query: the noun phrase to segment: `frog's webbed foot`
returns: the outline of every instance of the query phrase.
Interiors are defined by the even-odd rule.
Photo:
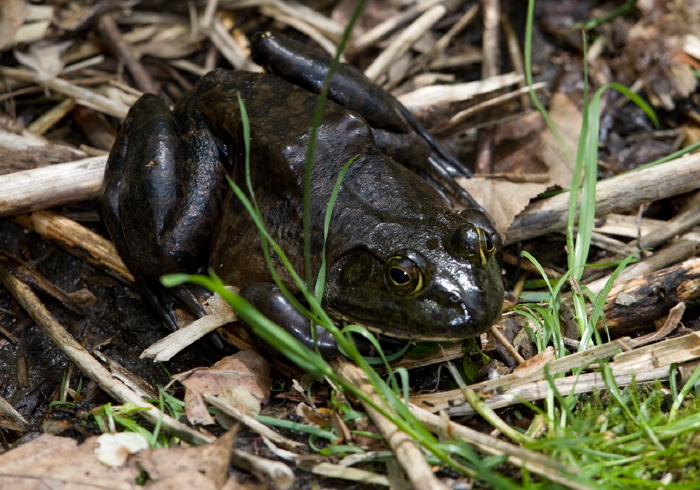
[[[306,346],[312,349],[317,348],[324,359],[329,360],[341,355],[331,334],[322,327],[314,325],[316,342],[312,334],[310,320],[300,313],[285,297],[276,285],[268,283],[255,283],[242,288],[240,295],[248,301],[269,319],[282,327]]]

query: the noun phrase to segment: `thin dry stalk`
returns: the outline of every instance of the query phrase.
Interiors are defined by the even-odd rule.
[[[305,444],[291,440],[283,436],[269,427],[259,422],[254,418],[242,412],[223,400],[209,393],[204,393],[203,396],[205,401],[212,406],[241,423],[253,431],[268,439],[273,443],[288,450],[297,450],[305,446]]]
[[[441,37],[429,51],[418,56],[414,61],[405,76],[409,77],[420,73],[442,54],[456,36],[464,29],[475,19],[479,9],[479,6],[475,4],[455,23],[445,35]],[[386,85],[386,90],[393,90],[403,79],[398,77]]]
[[[0,74],[8,77],[43,86],[53,91],[75,99],[76,103],[118,118],[124,118],[128,111],[128,107],[124,104],[111,99],[91,90],[79,86],[66,80],[57,77],[45,78],[35,73],[28,70],[6,67],[0,67]]]
[[[428,10],[422,15],[399,35],[394,40],[372,63],[365,71],[365,75],[371,80],[377,80],[380,76],[388,71],[390,66],[398,61],[411,47],[411,46],[444,16],[447,12],[447,8],[443,5],[436,5]]]
[[[106,14],[101,16],[98,22],[98,29],[102,38],[106,45],[118,59],[122,61],[131,74],[138,89],[143,92],[157,94],[158,90],[152,79],[135,55],[131,47],[124,39],[114,19],[110,15]]]
[[[37,118],[27,127],[28,130],[39,135],[43,135],[59,121],[73,110],[76,105],[74,100],[70,99],[65,99]]]
[[[577,482],[575,478],[576,469],[554,461],[549,457],[477,431],[431,413],[412,404],[408,404],[412,414],[431,431],[438,434],[443,434],[449,438],[462,440],[472,445],[482,453],[494,456],[506,455],[510,463],[525,468],[534,473],[544,476],[552,481],[559,483],[569,488],[580,490],[587,490],[591,488]]]
[[[442,0],[424,0],[402,11],[396,15],[387,19],[361,35],[354,44],[356,50],[360,51],[374,45],[379,41],[400,27],[412,21],[425,11],[442,2]]]
[[[365,404],[364,407],[368,414],[374,422],[384,439],[394,452],[399,463],[411,482],[414,488],[447,489],[445,485],[433,474],[422,453],[414,440],[395,426],[372,407]],[[334,369],[338,375],[344,378],[372,399],[377,404],[391,410],[377,394],[361,369],[344,358],[333,361]]]

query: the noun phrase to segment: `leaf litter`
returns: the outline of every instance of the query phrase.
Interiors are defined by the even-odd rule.
[[[149,82],[175,99],[191,86],[191,73],[199,75],[217,66],[252,67],[247,57],[246,35],[254,25],[263,28],[271,19],[328,47],[333,46],[348,18],[348,1],[331,7],[295,6],[280,2],[223,3],[209,12],[176,11],[165,13],[145,4],[132,9],[105,9],[99,4],[67,2],[48,11],[44,7],[15,0],[0,6],[3,96],[2,133],[3,166],[8,173],[27,166],[74,161],[101,153],[78,139],[65,126],[88,116],[73,109],[49,111],[68,99],[94,113],[111,117],[81,127],[101,127],[109,135],[140,91],[131,86],[134,67],[143,66]],[[506,237],[543,191],[569,187],[572,155],[576,153],[581,125],[582,49],[581,34],[570,26],[606,15],[606,7],[584,1],[575,11],[565,2],[540,1],[533,63],[544,75],[548,91],[541,93],[563,138],[565,150],[516,86],[522,86],[515,61],[505,53],[498,66],[479,47],[482,26],[466,5],[452,6],[418,30],[412,39],[398,37],[434,6],[426,1],[400,9],[394,4],[370,1],[347,55],[352,62],[366,69],[383,53],[383,66],[392,66],[385,82],[415,99],[424,84],[411,74],[411,62],[427,52],[460,19],[473,30],[456,30],[450,43],[431,55],[450,69],[425,78],[443,102],[411,102],[427,126],[445,136],[446,143],[463,159],[474,159],[474,153],[494,155],[478,167],[489,172],[464,184],[487,207]],[[653,1],[638,3],[637,10],[592,27],[597,36],[589,47],[590,81],[595,88],[609,81],[623,82],[645,96],[658,109],[681,112],[667,115],[662,129],[653,128],[637,108],[611,92],[604,96],[599,156],[601,177],[648,162],[649,155],[668,154],[697,142],[697,112],[685,101],[698,101],[692,69],[697,69],[700,40],[696,1],[673,6]],[[697,299],[695,245],[661,270],[653,269],[614,288],[607,297],[607,328],[617,339],[562,358],[549,349],[521,363],[506,359],[507,375],[471,386],[494,408],[550,397],[554,386],[562,393],[608,389],[604,374],[584,367],[607,360],[618,386],[673,378],[670,365],[686,380],[699,359],[695,314],[648,334],[675,304],[691,304]],[[228,357],[213,366],[178,376],[186,387],[185,410],[191,422],[216,426],[203,402],[208,399],[244,420],[250,393],[265,413],[271,382],[255,368],[230,367]],[[8,486],[34,474],[39,479],[61,476],[76,483],[86,467],[98,482],[104,467],[91,456],[92,436],[78,446],[69,439],[43,435],[0,456],[2,485]],[[226,483],[232,432],[218,438],[218,469],[204,469],[196,463],[210,446],[148,450],[129,457],[124,476],[103,477],[114,485],[133,485],[141,467],[152,481],[167,482],[179,474],[178,482],[222,488]],[[601,215],[598,229],[625,245],[642,235],[642,220],[654,219],[661,230],[689,198],[681,196],[650,205],[645,201],[628,205],[627,214]],[[282,420],[295,412],[311,425],[330,420],[345,440],[377,436],[366,416],[351,417],[352,400],[342,410],[328,405],[328,393],[316,384],[309,384],[323,410],[298,405],[278,412]],[[33,96],[46,110],[46,139],[34,139],[44,152],[19,168],[20,151],[7,149],[15,141],[36,136],[22,126],[41,115],[30,110]],[[476,408],[464,403],[461,391],[441,391],[435,395],[412,395],[411,402],[434,413],[443,407],[451,417],[473,414]],[[562,237],[554,233],[522,243],[549,269],[564,273],[561,261]],[[520,453],[514,445],[502,448],[510,462],[575,489],[576,482],[543,470],[535,453]],[[109,52],[95,42],[94,20],[106,15],[113,19],[125,44]],[[498,446],[497,440],[485,442],[458,425],[443,425],[424,414],[424,423],[443,434],[447,427],[485,452]],[[296,467],[337,478],[369,478],[368,474],[349,475],[286,453]],[[465,79],[492,88],[456,97],[442,82]],[[517,73],[475,78],[474,65],[480,61],[496,69],[513,65]],[[287,474],[280,480],[249,460],[244,465],[262,480],[293,485]],[[23,313],[4,298],[0,306],[19,334]],[[597,261],[621,259],[613,245],[595,250]],[[13,445],[25,429],[24,424],[2,424]],[[493,356],[499,340],[489,335],[482,339],[481,351]],[[504,1],[501,12],[513,22],[524,12]],[[604,226],[619,221],[618,215],[631,219],[630,232]],[[15,405],[28,398],[20,390],[1,393]],[[525,279],[524,269],[507,267],[507,280]],[[124,72],[124,48],[133,52],[134,62]],[[539,325],[524,321],[519,332],[539,332]],[[480,5],[490,16],[498,3],[485,1]],[[459,124],[445,130],[443,122],[458,115]],[[279,439],[278,446],[297,452],[295,444]],[[680,225],[678,234],[693,232],[694,223]],[[536,182],[521,182],[535,167]],[[634,338],[644,332],[649,345],[643,346]],[[565,338],[573,352],[581,339]],[[244,386],[234,397],[232,385],[242,381]],[[48,455],[45,461],[31,460],[31,455]],[[647,263],[658,253],[655,249],[644,257]],[[79,35],[66,37],[56,26]],[[193,462],[192,470],[179,468],[186,461]],[[284,450],[269,450],[284,460]],[[538,416],[526,415],[534,428]],[[488,140],[498,142],[489,154]],[[697,243],[693,235],[684,235],[686,241]],[[183,463],[165,462],[171,455]],[[551,379],[554,374],[579,373]],[[96,322],[89,311],[85,322]],[[21,247],[9,247],[19,257]]]

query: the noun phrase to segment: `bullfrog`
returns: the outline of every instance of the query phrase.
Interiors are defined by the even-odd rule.
[[[157,279],[164,274],[179,272],[193,273],[209,267],[262,312],[329,359],[339,354],[331,336],[301,315],[275,286],[263,254],[258,230],[227,182],[228,176],[245,189],[245,149],[239,97],[247,107],[250,131],[250,181],[267,229],[288,256],[297,271],[303,271],[303,180],[314,111],[330,60],[309,53],[307,48],[277,34],[263,33],[252,38],[253,58],[273,73],[215,70],[202,77],[171,111],[160,96],[145,94],[131,107],[109,156],[98,206],[119,253],[135,277],[145,296],[174,328],[173,305],[181,304],[201,316],[200,293],[189,288],[162,289]],[[310,210],[311,267],[315,278],[321,263],[325,211],[342,165],[353,158],[339,189],[325,245],[327,276],[322,303],[334,319],[361,324],[384,337],[406,340],[461,340],[485,332],[499,317],[502,301],[501,240],[486,212],[454,184],[452,175],[465,170],[415,122],[401,104],[355,69],[344,64],[335,76],[317,133],[311,177]],[[277,262],[277,274],[294,295],[300,295],[288,272]],[[454,194],[467,208],[457,212],[446,194]]]

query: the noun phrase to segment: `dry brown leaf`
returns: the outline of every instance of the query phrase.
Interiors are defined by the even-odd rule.
[[[150,450],[146,449],[128,458],[125,464],[119,467],[110,467],[99,462],[95,453],[98,443],[98,437],[89,437],[81,446],[73,439],[44,434],[29,443],[0,455],[0,490],[30,490],[37,489],[84,490],[97,489],[136,490],[144,487],[136,483],[142,469],[148,473],[149,488],[166,489],[194,488],[201,489],[221,489],[227,481],[227,475],[235,434],[234,430],[228,432],[212,444],[206,444],[192,448],[174,448]]]
[[[535,155],[544,126],[544,121],[542,115],[537,110],[518,115],[499,124],[494,135],[494,142],[495,150],[493,167],[497,172],[521,175],[534,174],[542,174],[546,172],[546,167]],[[527,178],[523,181],[533,181]]]
[[[175,375],[174,378],[181,382],[186,388],[185,401],[187,417],[190,423],[207,425],[214,424],[214,420],[208,412],[201,394],[208,393],[217,396],[227,392],[235,388],[249,391],[261,403],[269,402],[271,380],[269,363],[254,350],[246,350],[222,359],[210,368],[200,368]]]
[[[16,32],[22,25],[27,16],[28,12],[27,6],[23,0],[3,0],[0,4],[0,50],[11,45]]]
[[[516,216],[526,207],[530,200],[547,189],[548,184],[538,183],[516,183],[475,177],[470,179],[459,179],[460,185],[466,189],[473,198],[483,206],[495,222],[496,228],[505,240],[507,230]]]
[[[108,488],[122,490],[134,490],[142,488],[135,483],[139,473],[139,468],[133,459],[128,461],[126,465],[116,468],[109,467],[100,463],[94,453],[97,443],[97,437],[91,437],[79,446],[76,441],[68,438],[44,434],[30,442],[0,455],[0,490],[20,489],[27,490],[39,489],[84,490]]]
[[[536,152],[540,160],[548,167],[551,182],[567,189],[570,185],[573,167],[573,158],[576,154],[582,122],[582,115],[577,106],[571,101],[567,95],[560,93],[554,93],[550,101],[549,114],[557,128],[567,151],[563,150],[562,145],[549,128],[542,132],[539,145]]]
[[[155,481],[155,485],[151,485],[147,488],[167,489],[183,489],[187,488],[206,489],[219,489],[223,487],[227,478],[228,468],[235,437],[236,429],[232,429],[212,443],[190,448],[177,447],[143,451],[136,456],[140,467],[146,471],[150,479]]]

